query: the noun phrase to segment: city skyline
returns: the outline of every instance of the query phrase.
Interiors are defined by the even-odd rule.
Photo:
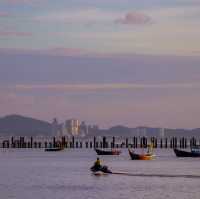
[[[200,28],[200,3],[195,0],[179,0],[163,2],[156,0],[143,1],[123,0],[116,1],[112,0],[99,0],[89,1],[73,0],[56,2],[49,0],[2,0],[0,6],[0,117],[15,113],[50,121],[55,117],[61,120],[65,118],[77,118],[106,128],[118,124],[129,126],[159,126],[167,128],[198,128],[200,115],[199,101],[200,97],[200,46],[199,42]]]

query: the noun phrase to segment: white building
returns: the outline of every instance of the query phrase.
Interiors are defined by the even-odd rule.
[[[81,137],[83,137],[87,135],[88,133],[88,127],[85,123],[84,121],[82,122],[81,123],[79,127],[79,133]]]
[[[66,120],[65,124],[65,128],[68,134],[74,136],[78,136],[79,134],[79,129],[80,125],[79,124],[79,120],[75,119],[68,119],[70,120]]]

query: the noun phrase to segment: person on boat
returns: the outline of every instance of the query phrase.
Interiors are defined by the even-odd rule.
[[[151,155],[153,152],[153,144],[150,144],[146,147],[148,147],[147,154]]]
[[[96,171],[101,171],[105,173],[112,173],[108,168],[107,166],[103,165],[101,165],[101,162],[99,158],[98,157],[94,163],[95,164],[91,167],[91,171],[95,172]]]
[[[94,163],[94,168],[97,170],[101,169],[102,165],[101,167],[101,162],[99,158],[97,157],[96,161]]]

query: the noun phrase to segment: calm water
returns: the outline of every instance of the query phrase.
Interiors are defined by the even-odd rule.
[[[185,158],[179,159],[175,157],[172,150],[163,150],[156,151],[157,157],[154,161],[131,161],[126,150],[120,156],[102,157],[103,163],[109,166],[112,171],[122,171],[131,173],[158,174],[169,174],[178,175],[176,177],[168,177],[164,178],[158,177],[127,176],[111,175],[98,177],[91,174],[89,169],[96,157],[95,151],[89,150],[67,150],[60,152],[44,152],[41,150],[5,150],[1,149],[0,154],[0,198],[5,199],[9,198],[26,199],[114,199],[128,199],[132,198],[137,199],[200,199],[200,178],[186,178],[178,176],[179,175],[200,175],[200,159]]]

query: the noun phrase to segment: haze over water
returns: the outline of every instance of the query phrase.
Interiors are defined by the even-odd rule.
[[[130,160],[127,150],[123,150],[122,155],[118,156],[101,157],[103,164],[108,165],[112,171],[121,171],[133,174],[152,174],[173,175],[177,177],[163,177],[126,176],[118,175],[96,176],[92,175],[89,169],[96,158],[96,153],[92,150],[74,150],[66,149],[61,152],[51,153],[40,150],[16,150],[12,149],[8,150],[1,149],[0,154],[0,190],[1,198],[24,199],[74,199],[80,198],[83,199],[128,199],[132,198],[137,199],[199,199],[200,191],[200,178],[194,178],[200,175],[200,168],[199,159],[185,158],[176,158],[172,150],[156,150],[157,159],[150,161],[134,161]],[[194,177],[189,178],[179,177],[179,175],[190,175]]]

